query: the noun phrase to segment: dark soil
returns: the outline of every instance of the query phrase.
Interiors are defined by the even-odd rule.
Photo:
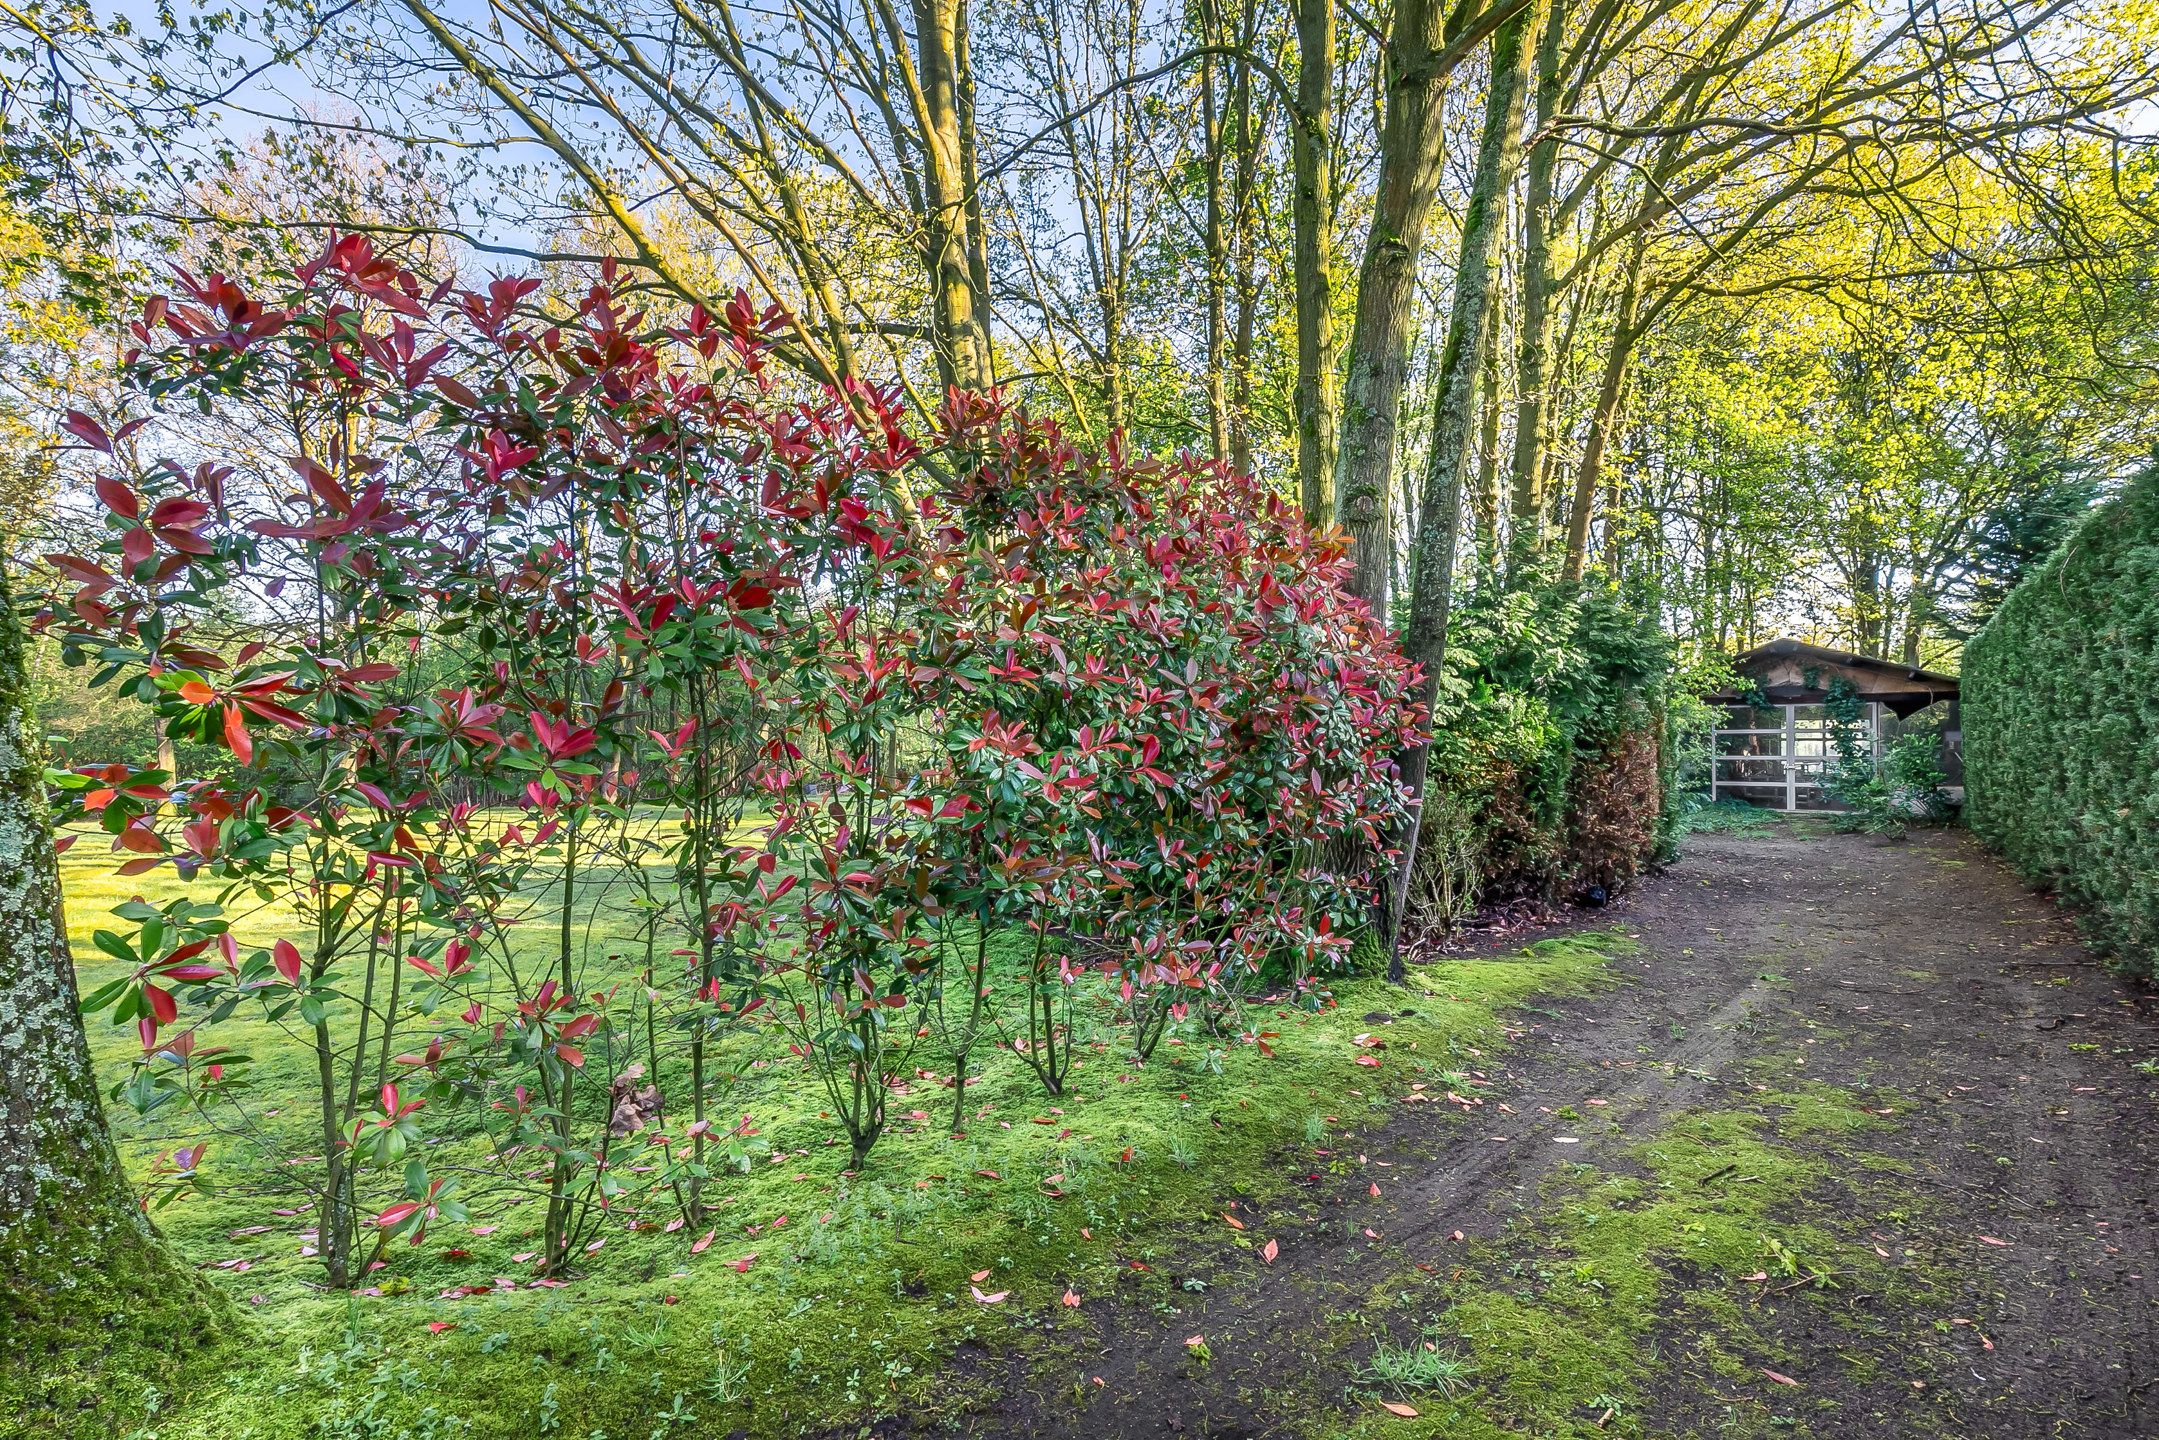
[[[1823,1328],[1820,1307],[1780,1306],[1767,1317],[1805,1383],[1812,1434],[1859,1436],[2117,1437],[2159,1435],[2159,1220],[2152,1134],[2159,1077],[2133,1068],[2159,1054],[2159,1004],[2096,966],[2062,916],[1960,831],[1921,833],[1899,843],[1787,825],[1760,836],[1692,836],[1678,865],[1582,923],[1637,935],[1640,951],[1616,962],[1620,987],[1527,1012],[1473,1119],[1442,1106],[1403,1107],[1347,1144],[1360,1164],[1315,1172],[1310,1152],[1282,1157],[1300,1176],[1301,1202],[1253,1211],[1282,1252],[1270,1268],[1195,1233],[1190,1273],[1133,1272],[1127,1296],[1090,1300],[1026,1361],[974,1357],[991,1374],[955,1375],[954,1409],[878,1433],[1099,1437],[1319,1435],[1372,1410],[1344,1394],[1370,1350],[1369,1332],[1347,1323],[1391,1274],[1443,1271],[1535,1207],[1539,1184],[1566,1162],[1623,1166],[1619,1153],[1684,1112],[1745,1107],[1767,1064],[1785,1087],[1805,1080],[1895,1095],[1907,1113],[1891,1126],[1831,1140],[1852,1172],[1886,1159],[1909,1200],[1892,1214],[1831,1216],[1848,1235],[1927,1267],[1927,1303],[1883,1301],[1856,1327]],[[1645,1435],[1755,1433],[1766,1399],[1688,1362],[1699,1339],[1671,1326],[1658,1337],[1659,1370],[1632,1419]],[[1597,1099],[1603,1133],[1549,1113]],[[1196,1363],[1185,1341],[1204,1334],[1213,1361]]]

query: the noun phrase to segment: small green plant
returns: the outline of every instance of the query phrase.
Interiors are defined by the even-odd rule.
[[[1764,1236],[1763,1243],[1767,1258],[1765,1268],[1771,1275],[1820,1290],[1839,1288],[1835,1272],[1825,1268],[1774,1236]]]
[[[1439,1394],[1451,1399],[1465,1389],[1476,1369],[1466,1359],[1440,1347],[1429,1334],[1408,1346],[1398,1347],[1383,1341],[1360,1372],[1358,1379],[1393,1398],[1403,1399],[1416,1394]]]

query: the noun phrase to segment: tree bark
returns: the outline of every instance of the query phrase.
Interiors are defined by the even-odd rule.
[[[1232,288],[1234,309],[1231,331],[1231,366],[1228,429],[1229,462],[1234,471],[1247,475],[1253,468],[1252,416],[1253,370],[1258,303],[1257,252],[1258,137],[1266,121],[1253,110],[1252,66],[1240,60],[1233,69],[1230,87],[1230,128],[1236,147],[1230,185]],[[1239,45],[1253,44],[1250,19],[1239,19]]]
[[[1499,320],[1505,307],[1502,297],[1486,304],[1486,329],[1479,372],[1477,406],[1481,417],[1476,482],[1470,493],[1471,516],[1476,547],[1477,573],[1481,578],[1496,571],[1501,531],[1498,474],[1502,414],[1499,379]]]
[[[1585,571],[1592,510],[1607,442],[1618,415],[1636,334],[1636,322],[1647,237],[1638,236],[1630,255],[1614,319],[1614,327],[1576,477],[1569,518],[1564,573],[1569,581],[1579,581]]]
[[[138,1203],[112,1144],[93,1072],[64,925],[59,872],[45,795],[42,747],[28,695],[24,642],[5,575],[0,572],[0,1334],[0,1394],[27,1408],[8,1417],[26,1423],[25,1433],[80,1435],[119,1433],[147,1381],[169,1391],[183,1353],[221,1328],[202,1323],[224,1315],[191,1274],[171,1262]]]
[[[1292,141],[1293,181],[1292,218],[1297,361],[1294,404],[1296,422],[1299,489],[1304,516],[1317,528],[1334,522],[1334,468],[1337,424],[1332,259],[1336,12],[1334,0],[1297,0],[1295,16],[1300,59]]]
[[[1436,0],[1401,0],[1395,9],[1384,56],[1385,76],[1374,214],[1359,272],[1342,401],[1335,487],[1341,522],[1352,538],[1354,567],[1351,587],[1383,620],[1389,612],[1396,525],[1392,502],[1402,399],[1415,349],[1417,270],[1444,154],[1446,81],[1472,44],[1521,7],[1522,0],[1459,0],[1447,10]]]
[[[1401,0],[1396,6],[1385,55],[1386,79],[1373,216],[1361,265],[1347,361],[1336,482],[1342,524],[1352,538],[1355,569],[1350,588],[1383,620],[1387,617],[1395,528],[1392,499],[1399,416],[1416,338],[1416,281],[1424,235],[1439,179],[1444,149],[1444,79],[1439,63],[1443,38],[1440,0]]]
[[[1523,250],[1519,277],[1521,305],[1517,355],[1518,380],[1510,487],[1510,569],[1516,569],[1543,548],[1543,451],[1549,407],[1552,275],[1548,224],[1558,137],[1547,132],[1559,108],[1562,86],[1560,32],[1564,24],[1566,0],[1550,0],[1550,12],[1537,46],[1537,142],[1530,148],[1522,209]]]
[[[1493,34],[1491,77],[1477,167],[1464,220],[1455,296],[1437,378],[1432,442],[1420,498],[1419,542],[1411,564],[1412,599],[1403,649],[1423,671],[1415,697],[1429,709],[1436,701],[1445,651],[1466,459],[1470,447],[1475,381],[1484,344],[1503,214],[1502,197],[1520,153],[1526,39],[1536,20],[1535,5],[1511,18]],[[1400,773],[1416,807],[1400,847],[1388,903],[1389,975],[1400,979],[1399,922],[1415,857],[1430,748],[1420,743],[1404,754]]]
[[[961,66],[966,49],[964,0],[914,0],[918,82],[916,95],[923,146],[925,257],[930,279],[933,325],[941,380],[949,387],[977,391],[991,384],[992,364],[987,328],[986,297],[977,291],[970,218],[974,201],[967,178],[973,168],[965,142],[972,123],[963,124],[963,98],[968,86]]]
[[[1219,461],[1229,452],[1228,396],[1225,372],[1228,346],[1227,283],[1228,261],[1224,212],[1223,123],[1216,88],[1216,57],[1211,53],[1202,58],[1201,81],[1204,175],[1205,179],[1206,335],[1207,370],[1204,379],[1208,407],[1210,455]],[[1202,8],[1204,42],[1211,47],[1223,42],[1216,5],[1209,0]]]

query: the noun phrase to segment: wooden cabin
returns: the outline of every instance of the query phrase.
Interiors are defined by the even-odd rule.
[[[1922,726],[1937,733],[1951,797],[1961,799],[1962,774],[1958,679],[1877,657],[1779,638],[1740,655],[1735,662],[1742,684],[1706,698],[1723,713],[1712,736],[1709,785],[1712,800],[1733,800],[1780,811],[1828,811],[1837,808],[1821,791],[1822,771],[1837,759],[1827,703],[1832,685],[1841,680],[1865,706],[1863,743],[1873,756],[1901,734]]]

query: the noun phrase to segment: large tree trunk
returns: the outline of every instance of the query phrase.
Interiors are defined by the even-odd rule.
[[[1204,379],[1208,407],[1210,455],[1217,460],[1225,458],[1230,447],[1226,374],[1228,343],[1227,283],[1228,265],[1224,208],[1223,124],[1216,86],[1216,57],[1211,53],[1202,58],[1201,85],[1205,191],[1204,210],[1206,273],[1206,373]],[[1202,8],[1202,39],[1209,47],[1223,43],[1216,6],[1209,0]]]
[[[1307,520],[1321,528],[1334,522],[1334,464],[1337,424],[1332,259],[1336,13],[1334,0],[1296,0],[1296,25],[1300,56],[1296,112],[1292,119],[1293,201],[1293,265],[1297,342],[1297,368],[1294,400],[1300,497]]]
[[[1241,474],[1251,473],[1254,461],[1252,433],[1253,370],[1258,302],[1258,258],[1256,205],[1258,196],[1258,138],[1265,121],[1254,113],[1251,66],[1239,60],[1233,69],[1230,90],[1230,129],[1235,138],[1236,149],[1230,189],[1233,320],[1231,327],[1231,366],[1229,408],[1229,458],[1232,469]],[[1249,45],[1252,40],[1248,19],[1239,19],[1240,44]]]
[[[224,1313],[205,1301],[197,1280],[171,1262],[137,1203],[110,1139],[91,1063],[64,926],[58,868],[44,792],[42,749],[27,692],[24,643],[4,573],[0,573],[0,1335],[0,1402],[26,1435],[115,1435],[146,1418],[140,1407],[145,1384],[171,1392],[180,1358],[219,1327],[203,1323]]]
[[[1451,9],[1434,0],[1400,0],[1395,9],[1384,56],[1384,96],[1373,217],[1360,267],[1346,367],[1334,488],[1341,522],[1352,538],[1355,567],[1351,587],[1384,620],[1389,610],[1396,527],[1392,501],[1402,398],[1414,353],[1417,270],[1444,154],[1446,81],[1463,54],[1523,5],[1524,0],[1456,0]]]
[[[1401,400],[1410,369],[1415,339],[1416,281],[1424,234],[1436,191],[1444,149],[1444,78],[1441,66],[1442,6],[1438,0],[1400,0],[1395,9],[1386,56],[1385,100],[1373,216],[1360,269],[1344,389],[1336,488],[1342,524],[1352,538],[1355,568],[1351,587],[1383,621],[1387,617],[1395,524],[1391,500]]]
[[[1411,560],[1411,614],[1403,637],[1405,654],[1423,668],[1416,698],[1429,708],[1435,703],[1444,657],[1466,461],[1471,446],[1476,378],[1487,333],[1486,310],[1491,301],[1503,215],[1503,195],[1520,153],[1526,40],[1537,16],[1534,5],[1505,22],[1492,37],[1492,73],[1476,171],[1465,215],[1455,294],[1437,378],[1432,440],[1420,501],[1419,542]],[[1400,977],[1399,920],[1415,855],[1430,746],[1417,744],[1404,755],[1400,773],[1418,808],[1403,838],[1389,900],[1390,977]]]

